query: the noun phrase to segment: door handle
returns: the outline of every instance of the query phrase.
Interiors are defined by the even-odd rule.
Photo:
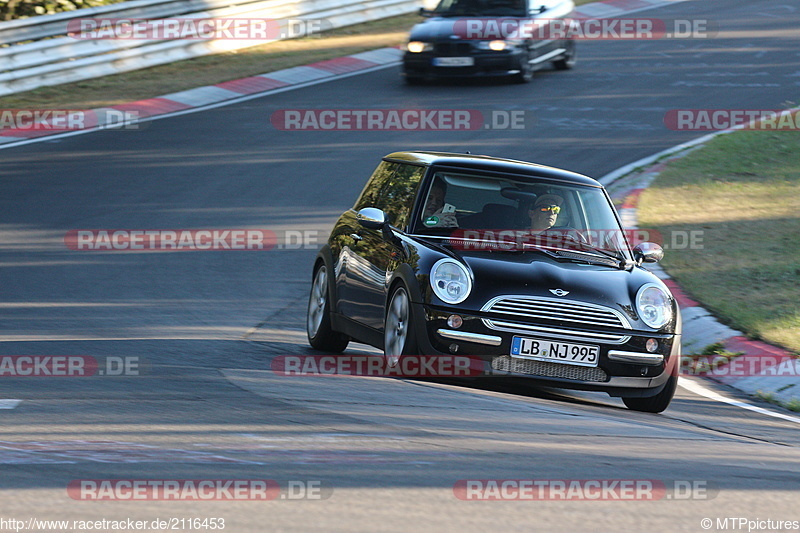
[[[352,234],[350,234],[350,236],[354,241],[359,242],[363,240],[363,238],[361,235],[354,233]]]

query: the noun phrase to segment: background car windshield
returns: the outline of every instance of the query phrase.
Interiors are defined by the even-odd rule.
[[[441,15],[466,16],[472,15],[511,16],[526,16],[524,0],[442,0],[435,9],[434,12]]]
[[[505,231],[538,233],[545,230],[551,235],[565,234],[577,249],[592,247],[627,256],[627,244],[612,207],[602,189],[578,185],[566,185],[543,181],[520,180],[445,172],[437,172],[426,190],[422,211],[416,222],[416,233],[433,235],[464,235],[465,230],[479,230],[468,233],[471,238],[491,239]],[[452,208],[455,223],[442,224]]]

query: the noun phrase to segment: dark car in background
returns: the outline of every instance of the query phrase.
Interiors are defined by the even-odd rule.
[[[659,412],[667,407],[675,391],[681,348],[681,319],[676,301],[660,279],[642,267],[642,263],[658,261],[664,254],[658,245],[644,242],[631,249],[609,195],[596,180],[576,173],[530,163],[482,156],[427,152],[397,152],[383,158],[354,205],[340,217],[315,262],[306,329],[313,349],[341,353],[352,339],[383,349],[387,363],[395,366],[404,355],[468,354],[481,360],[486,374],[529,378],[550,386],[607,392],[635,410]]]
[[[495,76],[509,76],[521,83],[530,82],[535,71],[550,63],[557,69],[571,69],[576,63],[576,41],[570,37],[571,14],[575,4],[570,0],[442,0],[433,11],[420,10],[422,14],[431,18],[412,27],[403,60],[403,75],[407,83],[414,84],[426,79]]]

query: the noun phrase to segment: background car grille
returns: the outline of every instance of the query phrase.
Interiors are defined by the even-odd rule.
[[[508,356],[499,356],[492,359],[492,368],[496,370],[515,373],[548,377],[594,382],[604,382],[608,381],[608,376],[605,371],[597,367],[585,367],[558,363],[554,363],[515,358]]]
[[[616,344],[623,344],[629,340],[630,336],[622,333],[585,330],[581,326],[589,326],[602,329],[631,329],[630,324],[621,313],[607,307],[578,301],[540,297],[516,296],[505,296],[490,300],[481,310],[490,313],[492,317],[483,319],[484,324],[491,329],[535,335],[545,335],[550,337]]]
[[[470,43],[458,42],[453,43],[436,43],[434,46],[434,51],[437,56],[467,56],[471,54],[472,50],[472,46]]]

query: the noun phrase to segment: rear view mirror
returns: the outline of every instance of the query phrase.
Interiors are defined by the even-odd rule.
[[[377,230],[382,229],[387,223],[386,215],[381,209],[367,207],[362,209],[358,212],[356,217],[359,223],[364,227],[368,229]]]
[[[662,247],[657,244],[650,242],[644,242],[637,245],[633,250],[634,258],[639,264],[643,263],[656,263],[663,259],[664,253]]]

